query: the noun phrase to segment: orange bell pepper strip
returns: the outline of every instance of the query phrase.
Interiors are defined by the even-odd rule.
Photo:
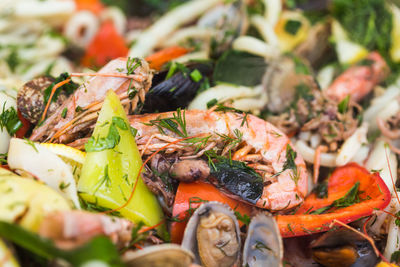
[[[95,14],[99,14],[100,12],[104,10],[104,6],[101,2],[100,0],[75,0],[75,5],[76,3],[77,10],[87,10],[92,12]]]
[[[278,215],[276,218],[282,237],[288,237],[306,235],[329,230],[333,219],[335,219],[347,224],[363,217],[371,215],[375,209],[383,209],[390,203],[391,197],[390,191],[378,173],[369,173],[367,170],[355,163],[351,163],[336,169],[330,177],[328,183],[328,198],[317,198],[315,193],[310,194],[305,200],[302,206],[298,209],[294,215]],[[358,202],[346,207],[333,207],[334,202],[346,196],[350,190],[355,188],[353,187],[359,182],[358,193]],[[325,213],[317,214],[314,212],[321,209],[326,209]]]
[[[235,211],[239,212],[242,216],[246,215],[250,216],[251,206],[228,197],[222,193],[216,188],[210,184],[202,182],[196,182],[192,183],[180,183],[177,191],[173,208],[173,217],[179,221],[171,223],[171,241],[174,243],[181,243],[187,222],[194,209],[200,206],[204,201],[216,201],[227,204],[229,206]],[[242,226],[243,224],[240,220],[238,225]]]
[[[159,51],[145,58],[149,63],[151,68],[156,70],[160,70],[163,65],[168,62],[185,54],[189,52],[190,52],[190,50],[186,48],[178,46],[171,46],[173,47],[166,48]]]
[[[111,60],[115,58],[127,56],[129,50],[127,46],[123,37],[119,35],[111,21],[105,21],[101,26],[98,32],[89,45],[88,45],[86,53],[83,58],[81,64],[87,67],[99,67],[103,66]]]

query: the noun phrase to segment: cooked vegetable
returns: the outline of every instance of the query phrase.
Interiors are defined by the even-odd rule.
[[[78,183],[78,189],[83,200],[96,205],[104,209],[117,209],[122,206],[118,211],[120,215],[134,222],[138,223],[142,221],[149,226],[159,224],[163,219],[162,211],[155,197],[147,188],[139,175],[139,170],[142,164],[142,161],[133,136],[130,129],[125,112],[118,98],[113,91],[109,91],[99,115],[93,135],[86,146],[87,154],[85,162],[83,165],[80,179]],[[132,190],[135,190],[132,199],[130,197]],[[135,185],[137,179],[139,179],[136,186]]]
[[[380,177],[378,173],[370,173],[365,169],[354,163],[338,168],[333,172],[328,181],[328,198],[318,198],[316,193],[310,194],[305,200],[302,206],[297,210],[295,215],[278,215],[277,220],[281,233],[285,237],[304,235],[311,233],[325,231],[329,230],[334,218],[345,223],[349,223],[365,216],[371,215],[375,209],[384,209],[389,203],[391,199],[391,194],[384,182]]]
[[[125,41],[118,33],[115,28],[114,24],[110,21],[106,21],[100,28],[98,32],[89,45],[85,54],[82,60],[82,65],[89,67],[100,67],[104,65],[114,58],[123,57],[127,56],[128,52],[128,48],[125,43]]]
[[[8,164],[10,168],[20,170],[29,173],[58,192],[73,203],[76,208],[80,208],[77,192],[76,185],[73,174],[73,170],[59,157],[40,144],[31,142],[31,141],[22,139],[12,138],[10,142],[10,147],[8,153]]]
[[[19,177],[13,173],[0,167],[0,220],[12,223],[17,223],[23,227],[31,231],[37,231],[43,218],[50,212],[55,211],[69,210],[70,206],[66,200],[54,190],[47,186],[31,179]]]
[[[177,46],[173,46],[175,47],[170,47],[159,51],[147,57],[146,56],[146,61],[148,61],[150,65],[151,68],[159,71],[164,64],[169,62],[174,59],[184,55],[185,54],[189,52],[189,50],[183,47]]]

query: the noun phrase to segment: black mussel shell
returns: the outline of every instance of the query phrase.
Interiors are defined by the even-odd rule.
[[[233,197],[246,201],[255,205],[262,195],[264,185],[263,182],[262,177],[257,174],[254,170],[249,167],[247,167],[245,163],[228,159],[219,159],[210,166],[211,171],[209,181],[210,182]]]
[[[166,70],[154,75],[152,87],[146,95],[145,103],[143,108],[143,112],[146,113],[163,112],[175,110],[178,108],[185,108],[193,99],[203,83],[212,73],[213,67],[211,63],[196,63],[187,66],[188,71],[184,72],[178,72],[169,79],[165,80],[168,70]],[[197,69],[201,73],[202,77],[200,81],[195,82],[189,73]]]

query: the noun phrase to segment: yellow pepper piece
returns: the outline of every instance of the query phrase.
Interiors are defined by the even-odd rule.
[[[107,95],[102,108],[91,139],[86,146],[87,153],[85,161],[82,167],[81,174],[78,184],[78,190],[82,199],[103,208],[110,209],[116,209],[128,202],[133,187],[138,176],[139,170],[142,165],[142,160],[124,110],[116,94],[110,90]],[[148,226],[152,226],[160,223],[163,219],[163,212],[155,196],[151,193],[143,182],[141,178],[139,178],[133,197],[126,206],[118,210],[119,214],[123,217],[137,223],[141,221]],[[157,230],[163,230],[160,226]]]

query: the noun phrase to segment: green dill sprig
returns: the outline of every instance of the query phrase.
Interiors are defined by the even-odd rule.
[[[356,182],[348,192],[342,197],[334,201],[332,204],[325,207],[320,208],[309,213],[312,214],[322,214],[327,212],[331,212],[337,209],[342,208],[348,207],[361,201],[359,197],[359,190],[360,182]]]
[[[188,136],[186,126],[185,110],[182,111],[179,107],[176,112],[175,114],[174,112],[172,117],[164,118],[158,118],[154,120],[152,120],[148,123],[143,123],[144,125],[151,126],[156,126],[161,134],[166,135],[165,129],[166,130],[168,130],[174,133],[183,138],[189,137]]]

